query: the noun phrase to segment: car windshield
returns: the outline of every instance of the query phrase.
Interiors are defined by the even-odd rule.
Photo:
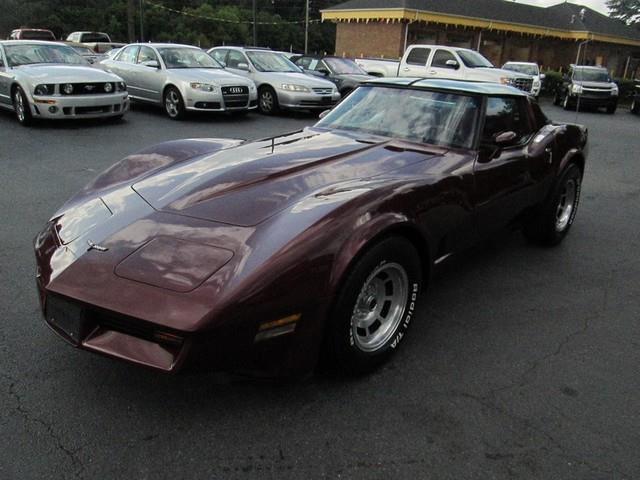
[[[20,38],[24,40],[43,40],[56,41],[55,37],[52,32],[44,30],[22,30]]]
[[[504,64],[503,69],[520,73],[533,76],[537,76],[539,74],[539,70],[537,65],[520,64]]]
[[[5,45],[5,51],[9,65],[14,67],[23,65],[52,63],[57,64],[88,65],[88,62],[72,48],[66,45],[44,44],[21,44],[19,45]]]
[[[217,61],[200,49],[194,48],[169,47],[157,48],[165,64],[167,69],[205,68],[219,69],[223,67]]]
[[[458,50],[457,53],[460,57],[465,65],[469,68],[480,68],[478,67],[494,68],[494,65],[488,60],[477,52],[470,50]]]
[[[579,81],[604,82],[610,82],[611,80],[607,70],[603,69],[575,69],[573,73],[573,79]]]
[[[337,74],[357,74],[366,75],[366,72],[358,65],[353,60],[344,58],[325,58],[324,60],[333,71]]]
[[[352,131],[449,147],[472,148],[475,136],[475,128],[482,100],[477,96],[413,89],[373,86],[365,86],[357,89],[325,117],[316,124],[317,127]]]
[[[246,53],[256,70],[263,72],[300,72],[300,69],[283,55],[267,51],[247,51]]]

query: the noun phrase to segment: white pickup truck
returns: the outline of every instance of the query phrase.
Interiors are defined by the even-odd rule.
[[[399,63],[388,60],[356,59],[357,63],[368,73],[380,76],[393,76],[450,79],[477,81],[508,84],[527,92],[532,93],[533,80],[531,76],[497,68],[488,60],[478,52],[469,49],[436,45],[410,45]]]

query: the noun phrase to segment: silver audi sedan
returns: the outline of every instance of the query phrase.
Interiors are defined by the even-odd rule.
[[[22,40],[0,41],[0,107],[14,111],[17,119],[23,125],[29,125],[34,118],[63,119],[78,118],[120,117],[128,110],[129,101],[125,83],[116,75],[94,68],[72,48],[66,45],[53,42]]]
[[[158,104],[163,106],[168,116],[173,119],[182,119],[187,111],[232,112],[245,113],[257,107],[257,90],[253,81],[227,71],[216,61],[197,47],[185,45],[158,44],[131,44],[124,47],[112,58],[101,61],[101,67],[120,76],[126,81],[132,99]]]
[[[262,48],[226,47],[215,47],[207,51],[210,55],[224,65],[227,70],[246,76],[254,81],[258,88],[259,96],[259,110],[265,114],[274,114],[280,109],[307,110],[320,109],[325,110],[336,104],[340,98],[340,93],[332,82],[306,74],[281,53]]]

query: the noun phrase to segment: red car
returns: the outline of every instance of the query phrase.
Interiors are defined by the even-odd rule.
[[[65,204],[36,238],[37,280],[45,321],[56,333],[79,348],[164,371],[175,371],[189,361],[225,369],[248,370],[271,375],[295,375],[312,370],[321,356],[340,371],[363,372],[375,367],[397,349],[414,319],[416,305],[436,264],[480,239],[509,225],[522,225],[528,238],[545,246],[559,243],[570,229],[577,210],[585,162],[586,128],[549,122],[533,99],[513,88],[501,85],[401,78],[375,81],[362,85],[312,127],[294,133],[252,142],[221,139],[200,139],[167,142],[129,156],[107,170]]]

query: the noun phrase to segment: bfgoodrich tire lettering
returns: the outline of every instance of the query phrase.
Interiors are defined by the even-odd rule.
[[[419,255],[410,241],[400,237],[390,237],[378,243],[365,252],[349,272],[338,295],[328,326],[326,348],[330,364],[337,371],[349,373],[363,373],[369,371],[386,360],[398,347],[406,334],[415,314],[416,306],[421,287],[421,263]]]

